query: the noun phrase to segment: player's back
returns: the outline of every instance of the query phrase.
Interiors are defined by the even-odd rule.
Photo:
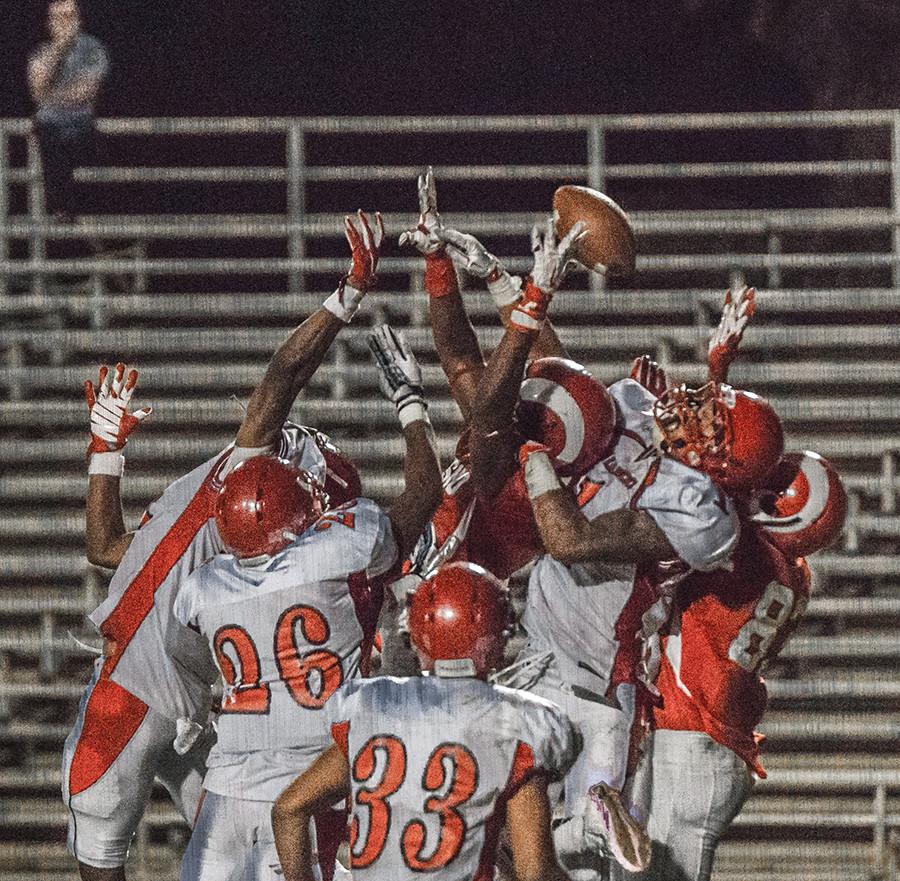
[[[505,804],[531,775],[542,772],[552,779],[563,776],[581,748],[573,726],[557,706],[532,695],[469,678],[428,676],[405,679],[383,678],[350,682],[337,693],[329,708],[333,736],[348,757],[352,788],[351,865],[356,881],[412,881],[426,873],[443,881],[486,881],[493,878],[496,843],[505,818]]]
[[[806,605],[810,590],[809,570],[804,560],[790,560],[766,538],[763,530],[745,522],[733,559],[733,570],[710,573],[693,573],[679,587],[670,635],[666,636],[657,685],[664,703],[654,714],[657,729],[706,731],[711,737],[740,754],[761,773],[754,730],[765,710],[768,692],[759,673],[764,663],[774,658],[794,629]]]
[[[675,560],[670,565],[650,566],[595,560],[567,565],[546,554],[539,559],[532,570],[522,622],[529,636],[552,650],[563,679],[595,692],[613,694],[617,682],[633,682],[637,675],[637,635],[643,619],[658,598],[657,588],[676,572]],[[609,512],[622,509],[646,510],[668,538],[684,567],[709,568],[724,563],[737,539],[737,517],[730,502],[724,498],[708,476],[658,452],[654,445],[653,396],[635,381],[625,378],[608,389],[619,411],[620,425],[610,455],[592,467],[579,486],[578,504],[585,517],[591,521]]]
[[[477,496],[472,483],[467,451],[463,450],[444,472],[442,500],[412,555],[412,570],[425,578],[440,565],[450,562],[467,561],[479,564],[501,580],[507,579],[543,551],[523,477],[519,471],[514,471],[495,498],[488,501]]]
[[[374,621],[369,605],[381,599],[371,594],[367,573],[380,575],[396,561],[396,550],[387,516],[373,501],[360,499],[326,515],[279,553],[258,565],[246,565],[231,555],[222,554],[193,574],[180,591],[173,611],[180,622],[197,628],[208,641],[226,685],[219,722],[217,743],[209,757],[206,788],[223,795],[271,800],[329,743],[329,725],[322,708],[342,683],[358,674],[365,636],[360,620]]]

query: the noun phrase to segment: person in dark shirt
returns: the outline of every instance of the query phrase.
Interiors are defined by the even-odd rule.
[[[60,221],[73,221],[78,206],[73,177],[74,168],[93,162],[96,155],[94,107],[97,96],[109,69],[108,55],[101,41],[81,31],[81,16],[76,0],[51,0],[48,10],[49,41],[40,45],[31,56],[28,69],[29,92],[37,105],[34,123],[43,165],[47,212]]]

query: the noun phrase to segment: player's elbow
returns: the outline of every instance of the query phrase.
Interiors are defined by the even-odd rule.
[[[89,543],[86,549],[86,555],[89,563],[93,565],[109,569],[116,569],[121,561],[122,554],[119,548],[112,544],[93,544]]]
[[[276,799],[271,812],[272,824],[275,829],[295,824],[303,815],[302,805],[296,798],[292,798],[287,790]]]

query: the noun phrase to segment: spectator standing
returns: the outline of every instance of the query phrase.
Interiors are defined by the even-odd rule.
[[[48,9],[49,42],[42,44],[31,56],[28,69],[29,91],[37,106],[34,123],[44,170],[46,209],[57,221],[73,222],[78,207],[73,178],[74,168],[94,161],[96,154],[96,143],[94,109],[96,99],[109,68],[108,54],[99,40],[81,30],[81,16],[77,0],[51,0]]]

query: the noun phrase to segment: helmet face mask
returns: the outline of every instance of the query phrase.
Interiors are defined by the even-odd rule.
[[[685,386],[669,389],[655,402],[653,414],[661,436],[660,448],[684,464],[704,472],[725,489],[744,491],[759,485],[777,464],[783,454],[783,434],[777,414],[765,400],[754,393],[735,389],[725,384],[711,382],[695,390]]]
[[[354,462],[327,434],[313,427],[301,426],[312,438],[325,460],[324,488],[328,496],[327,506],[337,507],[362,496],[362,487],[359,472]]]
[[[267,559],[285,547],[314,523],[327,507],[328,499],[321,485],[308,473],[286,460],[270,456],[256,456],[241,463],[225,477],[215,505],[215,517],[219,533],[226,551],[248,564]]]
[[[654,416],[663,438],[662,442],[663,450],[690,467],[702,469],[708,473],[721,470],[727,459],[727,451],[733,437],[727,402],[723,389],[727,388],[711,382],[695,390],[683,386],[667,389],[654,404]]]

